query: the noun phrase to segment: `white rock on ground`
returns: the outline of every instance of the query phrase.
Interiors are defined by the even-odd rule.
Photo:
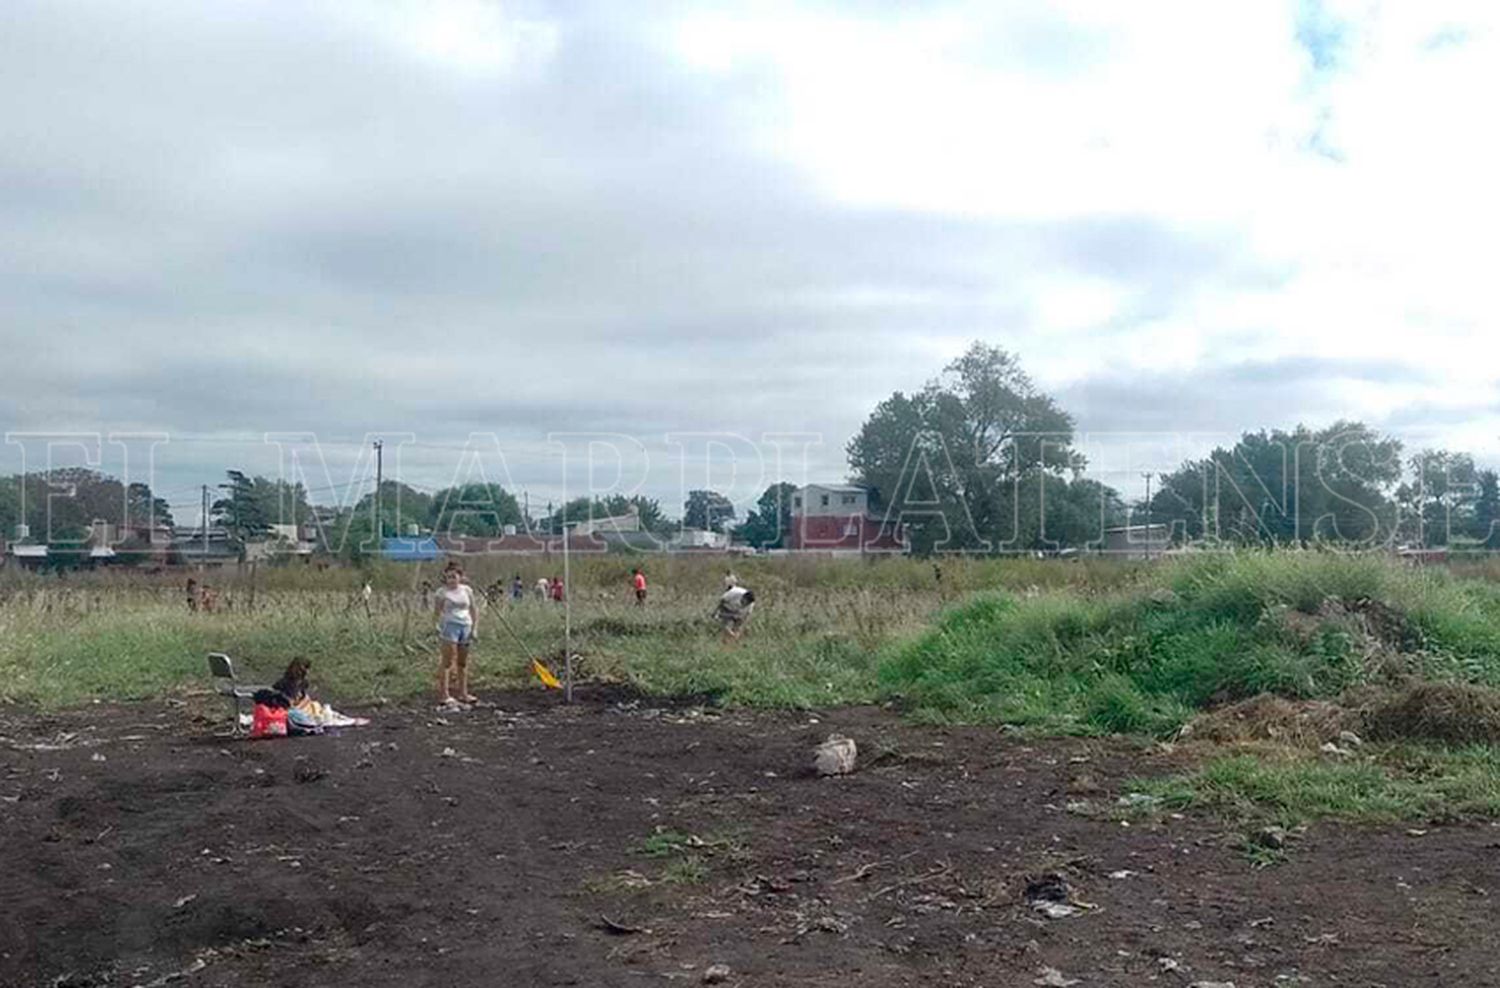
[[[815,760],[814,767],[817,773],[824,776],[843,775],[852,773],[856,767],[857,747],[852,739],[836,734],[830,734],[826,740],[815,749]]]

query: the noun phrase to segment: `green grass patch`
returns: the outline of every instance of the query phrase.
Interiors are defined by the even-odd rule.
[[[1379,556],[1312,552],[1215,554],[1170,563],[1127,591],[1089,596],[1066,592],[984,595],[946,610],[925,635],[893,648],[877,672],[885,695],[900,698],[925,721],[1007,722],[1053,733],[1082,734],[1135,733],[1168,735],[1204,706],[1268,692],[1295,699],[1334,698],[1352,687],[1411,676],[1483,684],[1500,683],[1500,592],[1490,585],[1451,578],[1442,572],[1408,569]]]
[[[1160,808],[1202,809],[1237,818],[1270,818],[1285,826],[1321,819],[1386,822],[1471,815],[1500,816],[1500,749],[1488,745],[1454,749],[1406,745],[1379,748],[1352,759],[1338,761],[1295,752],[1242,753],[1211,758],[1195,771],[1155,779],[1135,780],[1129,788],[1158,799]]]

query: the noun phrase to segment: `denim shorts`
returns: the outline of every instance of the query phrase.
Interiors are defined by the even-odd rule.
[[[465,646],[470,643],[472,636],[472,624],[448,620],[441,621],[438,628],[440,640],[458,645]]]

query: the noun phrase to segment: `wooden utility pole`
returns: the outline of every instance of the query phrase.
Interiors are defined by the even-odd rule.
[[[383,476],[383,441],[378,439],[372,442],[376,457],[377,475],[373,502],[374,522],[377,546],[381,544],[383,534],[382,530],[383,522],[380,510],[381,488]]]
[[[1142,474],[1146,482],[1145,511],[1146,557],[1148,561],[1152,558],[1151,505],[1151,482],[1154,476],[1150,471]]]

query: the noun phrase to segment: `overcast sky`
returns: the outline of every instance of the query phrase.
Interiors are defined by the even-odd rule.
[[[1500,338],[1492,324],[1500,134],[1492,120],[1500,60],[1492,2],[1061,2],[717,4],[356,0],[346,2],[5,0],[0,9],[0,428],[8,432],[158,432],[157,485],[191,518],[196,486],[227,465],[273,473],[292,459],[264,433],[317,435],[325,461],[298,454],[310,481],[342,493],[370,436],[388,436],[387,470],[428,488],[480,475],[555,497],[563,455],[548,434],[610,432],[635,439],[619,482],[677,504],[680,489],[712,482],[743,502],[772,479],[841,479],[844,443],[881,397],[918,387],[973,338],[1007,347],[1075,416],[1101,478],[1130,491],[1135,476],[1244,429],[1361,418],[1421,444],[1442,443],[1500,461]],[[738,474],[702,476],[704,439],[667,440],[677,432],[745,436]],[[822,446],[780,445],[796,462],[777,468],[765,436],[822,435]],[[0,445],[0,474],[20,469],[23,446]],[[103,447],[101,466],[118,474],[120,447]]]

